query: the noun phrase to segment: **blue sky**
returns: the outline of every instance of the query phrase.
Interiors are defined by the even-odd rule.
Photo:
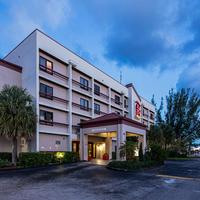
[[[0,57],[2,57],[14,47],[31,32],[37,27],[95,65],[118,80],[119,80],[121,70],[123,77],[122,82],[125,84],[132,81],[140,94],[148,99],[154,94],[157,101],[160,101],[161,96],[165,96],[170,88],[178,89],[184,87],[195,88],[198,93],[200,93],[200,58],[199,54],[200,50],[200,1],[198,0],[128,0],[91,0],[93,1],[85,0],[28,0],[0,0],[0,23],[1,27],[0,36]]]

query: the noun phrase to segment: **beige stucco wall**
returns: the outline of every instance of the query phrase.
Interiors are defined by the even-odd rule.
[[[66,76],[70,77],[69,76],[67,73],[67,66],[50,57],[45,54],[44,54],[40,52],[40,56],[41,56],[47,59],[52,62],[53,62],[53,70],[65,76]]]
[[[40,145],[40,151],[66,151],[67,149],[67,136],[53,135],[48,134],[44,134],[40,133],[39,135]],[[61,144],[60,145],[56,145],[56,141],[60,141]]]
[[[21,77],[21,73],[5,67],[0,65],[0,91],[5,84],[10,85],[14,85],[21,86],[22,82]]]
[[[65,134],[65,136],[68,132],[68,127],[64,125],[52,125],[54,126],[42,125],[40,123],[39,128],[39,132],[51,133],[58,134]],[[66,112],[61,111],[49,108],[48,108],[41,106],[40,105],[40,110],[44,110],[46,111],[53,112],[53,121],[56,122],[62,123],[64,124],[68,124],[68,113]]]

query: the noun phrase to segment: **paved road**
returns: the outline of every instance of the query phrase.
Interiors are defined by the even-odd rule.
[[[89,164],[82,164],[79,170],[73,171],[67,171],[62,166],[51,170],[36,171],[31,173],[27,172],[14,174],[0,174],[0,200],[76,200],[80,199],[95,200],[109,200],[120,199],[135,200],[139,199],[150,200],[192,200],[192,199],[196,200],[200,199],[200,160],[192,160],[194,161],[167,162],[165,166],[158,169],[142,171],[138,173],[131,173],[119,172],[106,169],[104,166],[96,166]]]

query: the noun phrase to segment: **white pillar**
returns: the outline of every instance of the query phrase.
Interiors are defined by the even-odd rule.
[[[69,126],[68,130],[69,134],[68,132],[69,135],[67,145],[67,149],[68,151],[72,151],[72,64],[70,61],[68,69],[69,79],[68,81],[69,89],[68,93],[69,97],[68,108],[69,106],[68,121]]]
[[[108,110],[110,114],[112,112],[111,107],[111,102],[112,104],[111,99],[111,88],[109,86],[108,90],[109,102],[109,110]]]
[[[125,107],[124,106],[124,94],[122,94],[122,110],[123,108],[122,112],[122,116],[124,116],[125,112],[124,111]]]
[[[88,161],[88,136],[87,134],[83,134],[83,131],[81,127],[80,132],[80,158],[81,160],[85,160]]]
[[[91,86],[92,90],[91,92],[92,98],[92,100],[91,105],[92,103],[91,107],[92,111],[91,109],[92,117],[93,119],[94,117],[94,78],[92,78],[91,81]]]
[[[112,159],[112,137],[110,137],[110,133],[108,133],[108,138],[107,136],[105,143],[106,141],[106,152],[109,156],[109,159]]]
[[[121,139],[121,124],[118,124],[117,133],[117,139],[116,144],[117,142],[116,155],[116,160],[120,160],[121,158],[120,157],[120,153]]]

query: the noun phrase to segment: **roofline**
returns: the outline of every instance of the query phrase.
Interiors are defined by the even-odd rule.
[[[130,84],[126,84],[127,89],[128,87],[132,87],[139,99],[141,102],[141,98],[134,86],[133,83],[128,83]]]
[[[116,115],[116,118],[110,119],[104,119],[98,122],[95,120],[95,118],[87,121],[84,121],[80,123],[80,127],[86,128],[91,127],[98,127],[98,123],[101,125],[104,124],[108,123],[109,125],[109,123],[116,124],[123,123],[123,121],[125,121],[133,124],[138,127],[140,127],[144,129],[145,129],[148,127],[140,122],[138,122],[132,119],[119,115],[118,116]],[[114,114],[116,113],[108,113],[110,114],[105,114],[108,115]],[[100,119],[102,117],[101,115]]]
[[[150,102],[150,101],[145,98],[141,96],[140,97],[140,98],[146,101],[153,106],[156,107],[155,105]]]
[[[2,59],[0,59],[0,65],[9,69],[13,70],[17,72],[22,73],[22,67],[18,65],[12,63]]]
[[[73,51],[66,47],[56,40],[42,31],[37,28],[33,31],[24,39],[13,49],[5,56],[4,56],[3,60],[4,59],[10,54],[21,44],[31,35],[35,32],[37,31],[41,33],[47,37],[51,40],[53,41],[64,48],[80,58],[86,62],[90,65],[95,68],[99,71],[103,73],[111,78],[118,83],[126,88],[127,87],[123,84],[122,84],[117,80],[108,74],[106,73],[98,67],[88,61],[84,58],[79,55]]]

